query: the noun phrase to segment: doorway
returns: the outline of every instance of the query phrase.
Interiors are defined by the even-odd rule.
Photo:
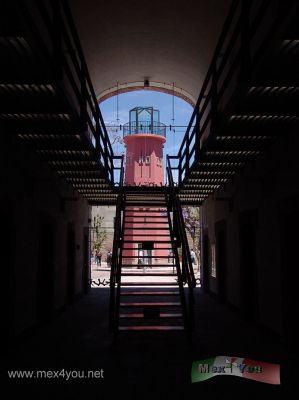
[[[44,323],[51,319],[53,313],[54,301],[54,262],[55,250],[54,246],[55,240],[55,234],[54,223],[48,214],[43,214],[40,216],[39,239],[38,271],[37,288],[37,319],[38,323]]]
[[[146,265],[152,265],[153,261],[153,256],[154,242],[152,241],[146,241],[144,242],[138,243],[138,254],[139,256],[139,251],[142,250],[144,258],[143,259],[143,264]]]
[[[206,228],[203,232],[203,245],[202,274],[202,286],[205,292],[209,292],[210,284],[209,286],[210,272],[210,242],[207,229]]]
[[[258,218],[258,214],[257,210],[247,210],[239,214],[239,239],[240,261],[240,300],[242,313],[246,319],[253,321],[259,321],[259,299],[258,280],[257,257],[257,240]]]
[[[222,220],[215,224],[216,246],[216,272],[217,286],[218,298],[221,303],[226,303],[226,285],[227,263],[227,234],[226,221]]]
[[[68,223],[67,234],[67,300],[68,304],[72,304],[74,302],[75,292],[75,286],[76,264],[76,248],[75,235],[75,231],[74,227],[72,223]]]

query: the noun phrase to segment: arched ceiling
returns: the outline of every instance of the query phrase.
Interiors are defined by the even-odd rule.
[[[230,4],[230,0],[146,0],[129,0],[123,1],[107,0],[103,1],[95,0],[71,0],[70,3],[96,94],[100,100],[114,94],[118,81],[120,89],[139,87],[147,77],[149,82],[169,90],[174,83],[176,93],[188,98],[191,103],[196,100],[211,58]]]

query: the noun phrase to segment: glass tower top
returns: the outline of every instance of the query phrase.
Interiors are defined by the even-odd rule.
[[[154,134],[159,135],[166,136],[166,127],[164,123],[160,123],[160,114],[159,110],[153,108],[155,107],[136,107],[129,111],[129,122],[124,125],[124,136],[134,134]]]

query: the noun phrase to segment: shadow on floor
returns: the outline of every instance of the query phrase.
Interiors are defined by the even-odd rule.
[[[6,349],[6,364],[4,372],[7,378],[7,370],[58,371],[60,376],[46,379],[7,379],[10,392],[15,392],[35,394],[44,398],[85,398],[90,395],[112,394],[118,390],[126,393],[147,395],[165,392],[176,397],[190,395],[198,397],[204,395],[214,398],[230,398],[246,394],[271,396],[271,398],[284,398],[288,390],[286,385],[269,385],[234,377],[216,377],[205,382],[191,384],[191,366],[193,361],[220,355],[236,356],[283,364],[285,363],[285,352],[282,345],[275,337],[240,319],[236,313],[207,296],[200,289],[196,289],[196,329],[190,342],[182,332],[139,333],[123,333],[119,335],[117,342],[113,344],[113,337],[109,334],[107,325],[109,288],[93,288],[88,295],[29,338],[20,341]],[[68,378],[61,373],[73,371],[98,371],[98,378]],[[103,378],[99,377],[102,369]]]

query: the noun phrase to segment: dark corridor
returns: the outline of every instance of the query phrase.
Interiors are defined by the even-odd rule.
[[[4,338],[4,373],[11,395],[16,392],[23,397],[37,394],[39,398],[100,398],[107,388],[109,399],[115,389],[158,397],[162,389],[181,398],[215,398],[247,396],[290,399],[298,389],[299,333],[297,319],[299,312],[298,288],[299,166],[299,80],[299,2],[295,0],[192,0],[185,2],[152,0],[146,4],[137,1],[119,2],[88,0],[6,0],[1,2],[0,23],[0,76],[1,272],[3,300],[1,304]],[[182,143],[167,158],[167,185],[156,187],[125,186],[123,157],[115,152],[99,103],[109,97],[137,89],[161,91],[184,99],[194,107],[190,121],[182,129]],[[154,213],[161,207],[168,224],[168,234],[161,234],[172,252],[176,268],[166,261],[168,272],[156,270],[161,264],[138,270],[132,265],[123,273],[121,250],[126,243],[136,247],[130,231],[125,232],[125,212]],[[271,385],[236,377],[215,377],[205,382],[191,384],[191,362],[221,355],[252,359],[281,365],[282,384]],[[116,207],[113,249],[109,286],[100,289],[90,288],[90,240],[91,206]],[[9,378],[8,371],[102,369],[106,372],[102,381],[62,380]],[[200,288],[195,279],[182,207],[201,207]],[[178,133],[174,113],[166,135]],[[123,130],[116,97],[117,130]],[[146,325],[153,314],[161,325]],[[155,258],[155,247],[145,249],[150,258]],[[165,279],[163,291],[157,277]],[[162,166],[159,156],[156,167]]]

